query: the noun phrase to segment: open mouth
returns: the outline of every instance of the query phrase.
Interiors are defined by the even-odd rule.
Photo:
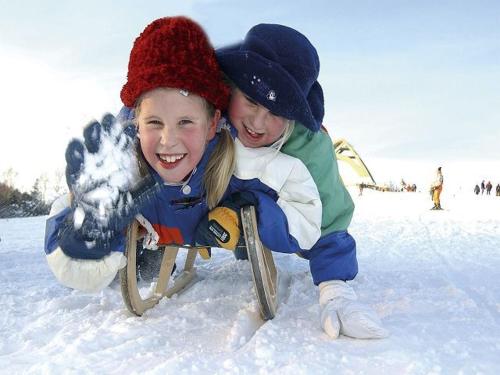
[[[167,169],[171,169],[176,167],[182,160],[187,154],[185,153],[183,154],[156,154],[162,166],[163,167]]]
[[[264,133],[259,133],[252,130],[245,125],[243,124],[244,129],[245,127],[246,132],[251,138],[256,140],[261,138],[262,136],[263,138]]]

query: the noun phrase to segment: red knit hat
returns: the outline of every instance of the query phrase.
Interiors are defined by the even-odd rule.
[[[215,56],[215,52],[202,28],[195,22],[185,17],[166,17],[154,21],[148,25],[135,41],[130,54],[128,69],[128,79],[121,92],[121,98],[125,106],[133,107],[140,96],[150,90],[161,87],[184,89],[202,97],[219,109],[224,110],[228,105],[230,89],[223,81],[221,72]]]

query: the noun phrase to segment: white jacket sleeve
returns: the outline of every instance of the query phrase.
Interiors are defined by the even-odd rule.
[[[310,173],[302,161],[268,147],[254,148],[247,148],[236,138],[236,165],[235,176],[241,179],[249,179],[256,178],[277,192],[279,196],[278,203],[288,220],[289,232],[298,242],[302,249],[310,249],[320,237],[321,233],[322,205],[317,187]]]
[[[86,292],[97,292],[103,289],[111,283],[115,277],[119,269],[123,268],[126,264],[126,257],[120,252],[113,252],[101,259],[97,260],[74,259],[66,255],[59,246],[56,249],[47,254],[46,258],[50,269],[61,284],[71,288],[80,290]],[[48,220],[52,218],[70,205],[69,195],[64,195],[56,200],[52,205]]]

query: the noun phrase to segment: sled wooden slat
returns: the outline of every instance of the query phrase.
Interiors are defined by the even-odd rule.
[[[168,285],[175,261],[178,254],[178,247],[166,247],[164,251],[162,262],[158,279],[156,283],[155,291],[155,295],[159,296],[163,296],[168,287]]]
[[[164,292],[163,296],[170,298],[175,294],[181,291],[192,281],[196,274],[196,270],[194,267],[194,262],[198,252],[198,248],[191,248],[188,250],[188,254],[186,258],[184,269],[174,280],[173,285]]]
[[[139,229],[139,223],[135,220],[127,230],[127,243],[125,253],[127,260],[127,265],[119,272],[122,296],[128,310],[132,313],[138,316],[142,316],[145,311],[155,306],[164,297],[169,297],[183,290],[192,281],[196,274],[194,263],[198,252],[198,248],[188,248],[188,252],[183,271],[173,280],[173,284],[169,287],[170,277],[179,251],[179,247],[169,246],[165,248],[158,279],[154,287],[154,291],[151,295],[144,298],[140,295],[137,282],[136,268],[137,260],[137,244]]]

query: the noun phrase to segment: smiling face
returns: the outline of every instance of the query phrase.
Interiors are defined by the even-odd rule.
[[[234,89],[231,98],[229,109],[229,115],[231,122],[238,132],[238,139],[247,147],[253,148],[267,146],[278,140],[285,131],[288,120],[280,116],[276,116],[267,109],[254,101],[238,89]]]
[[[145,93],[136,110],[141,149],[147,162],[162,178],[166,183],[180,183],[189,175],[202,158],[207,142],[214,137],[218,120],[220,116],[220,111],[216,111],[212,118],[209,113],[208,106],[204,99],[191,93],[187,96],[183,95],[178,89],[162,88]]]

